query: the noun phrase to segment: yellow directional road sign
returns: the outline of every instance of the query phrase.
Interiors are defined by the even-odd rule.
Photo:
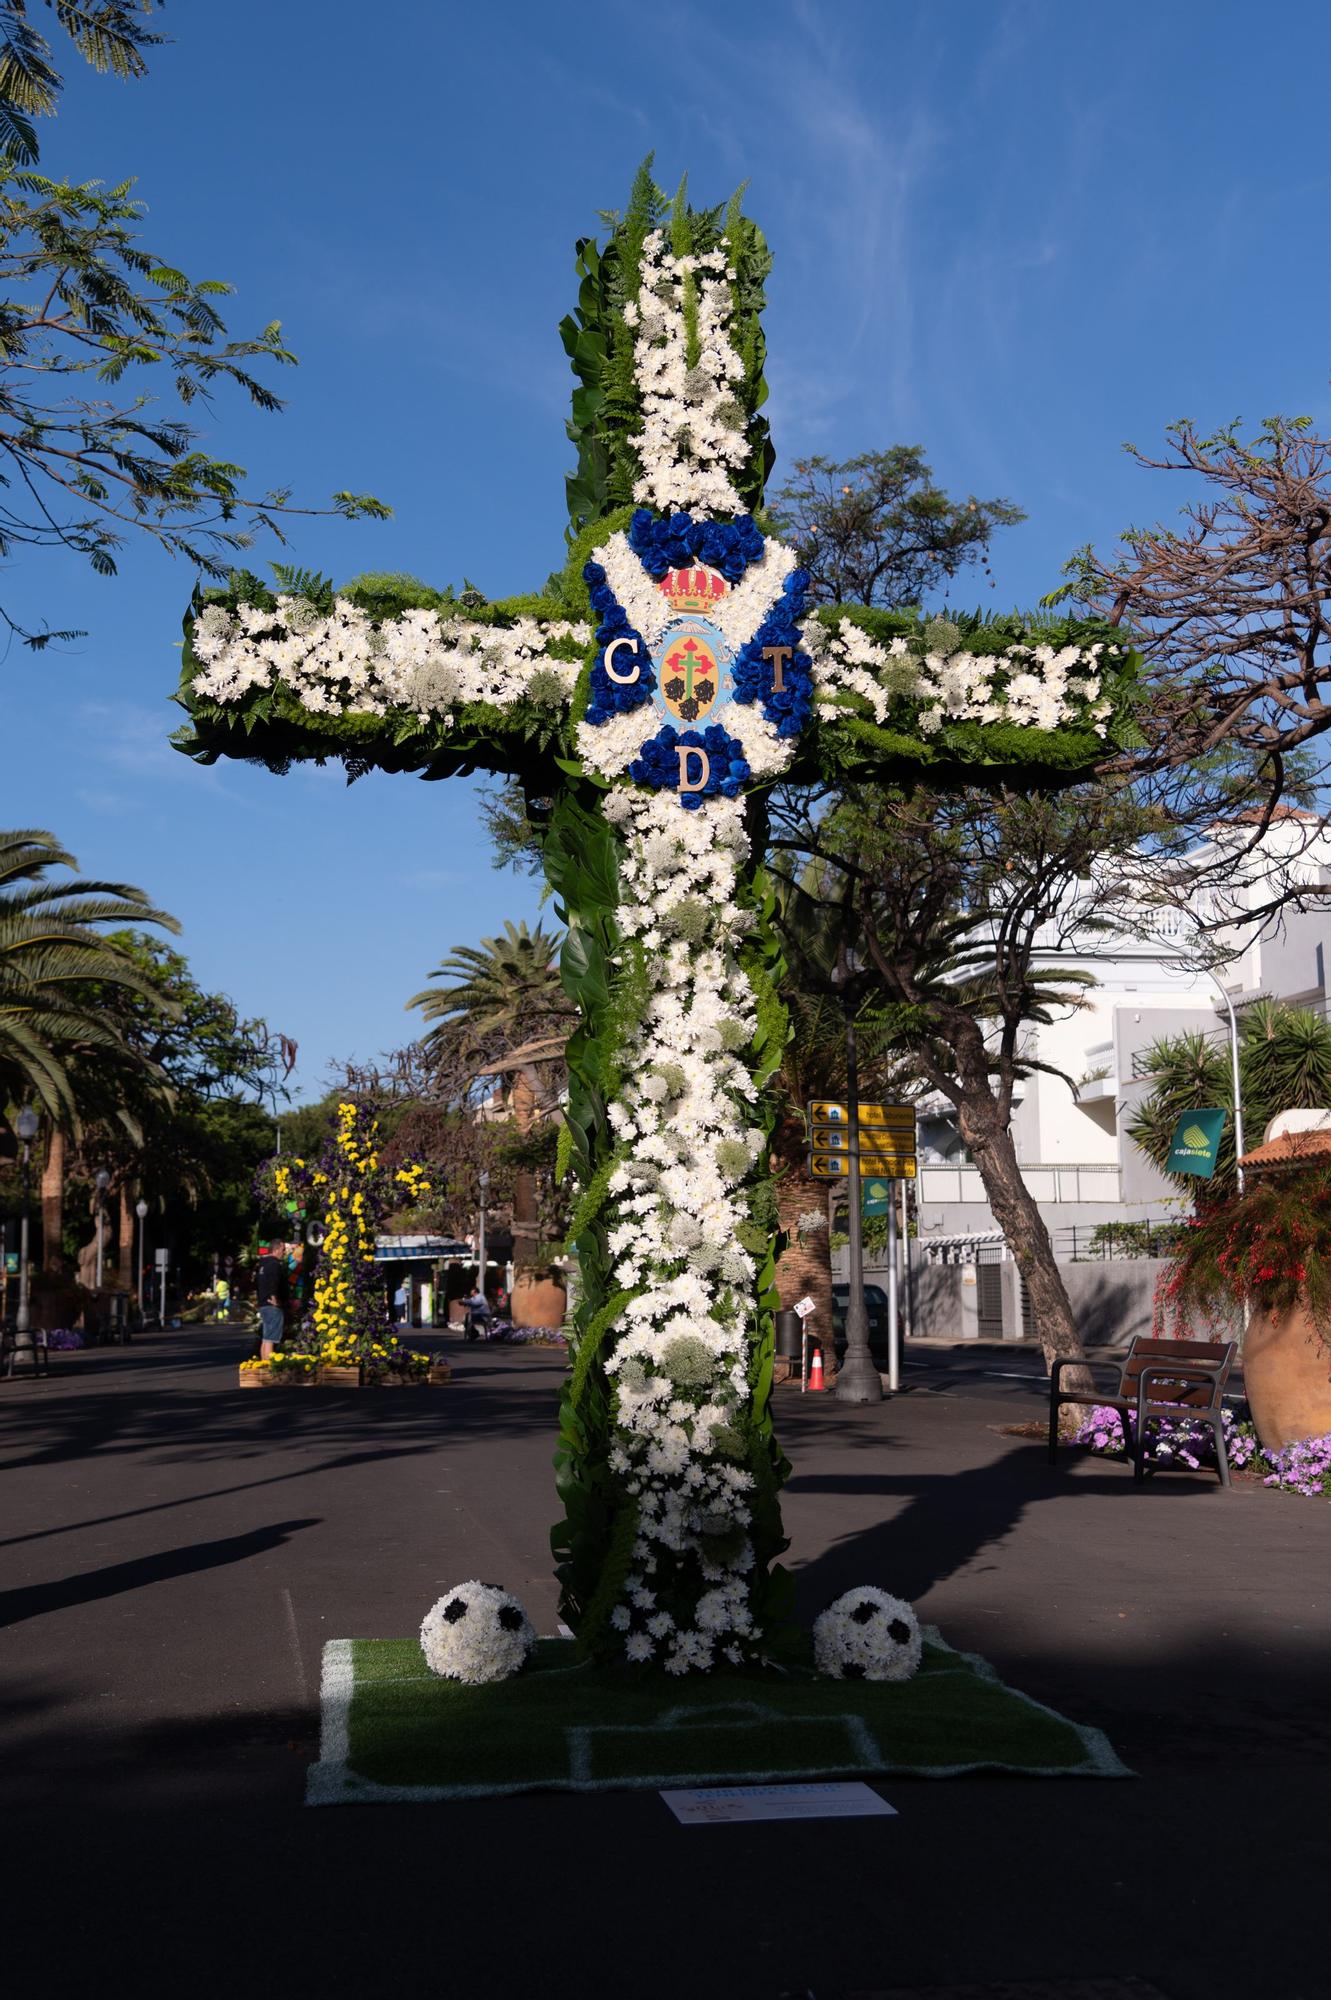
[[[901,1153],[892,1154],[880,1153],[861,1156],[862,1175],[890,1179],[915,1179],[917,1174],[917,1165],[914,1153]],[[850,1162],[848,1156],[840,1153],[811,1153],[809,1162],[811,1175],[816,1178],[845,1178],[849,1176]]]
[[[902,1152],[913,1153],[915,1149],[914,1134],[876,1128],[859,1128],[859,1143],[862,1156],[875,1151]],[[851,1131],[847,1128],[814,1128],[809,1141],[812,1150],[839,1153],[846,1153],[850,1148]]]
[[[872,1126],[915,1134],[915,1110],[913,1106],[870,1104],[861,1102],[858,1107],[858,1122],[861,1127]],[[849,1111],[846,1102],[832,1100],[811,1100],[806,1104],[810,1126],[849,1127]]]

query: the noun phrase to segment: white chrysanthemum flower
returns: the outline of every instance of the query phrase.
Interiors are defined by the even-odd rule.
[[[472,1580],[454,1587],[433,1605],[422,1622],[420,1640],[426,1663],[435,1674],[470,1684],[481,1684],[500,1680],[517,1672],[525,1663],[537,1637],[519,1600],[501,1588]]]
[[[910,1604],[878,1588],[863,1585],[842,1595],[815,1620],[813,1631],[815,1663],[819,1671],[837,1679],[852,1678],[881,1682],[899,1682],[910,1678],[918,1669],[922,1655],[922,1641],[918,1621]]]

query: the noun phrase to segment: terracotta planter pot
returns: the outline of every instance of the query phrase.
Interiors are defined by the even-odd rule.
[[[1331,1354],[1318,1336],[1310,1316],[1301,1303],[1283,1313],[1256,1311],[1249,1323],[1242,1349],[1244,1383],[1254,1422],[1263,1445],[1271,1450],[1307,1438],[1331,1433]]]
[[[525,1272],[516,1276],[510,1303],[510,1317],[515,1325],[559,1329],[563,1323],[567,1301],[566,1288],[551,1275]]]

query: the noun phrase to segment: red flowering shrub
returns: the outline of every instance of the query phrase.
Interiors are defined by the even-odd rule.
[[[1251,1175],[1244,1193],[1204,1208],[1188,1226],[1156,1300],[1157,1331],[1183,1337],[1193,1315],[1217,1316],[1246,1297],[1258,1309],[1284,1311],[1301,1301],[1306,1306],[1321,1341],[1331,1357],[1331,1159],[1324,1158]]]

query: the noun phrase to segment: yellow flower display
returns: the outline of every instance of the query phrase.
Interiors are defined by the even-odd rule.
[[[322,1211],[323,1228],[310,1311],[314,1357],[331,1365],[384,1367],[388,1362],[386,1298],[374,1272],[376,1241],[385,1217],[395,1208],[422,1202],[432,1190],[424,1169],[416,1162],[381,1168],[377,1125],[371,1114],[349,1101],[337,1105],[334,1136],[319,1163],[292,1158],[274,1162],[266,1175],[274,1197],[300,1214]],[[426,1356],[413,1356],[416,1373],[428,1365]]]

